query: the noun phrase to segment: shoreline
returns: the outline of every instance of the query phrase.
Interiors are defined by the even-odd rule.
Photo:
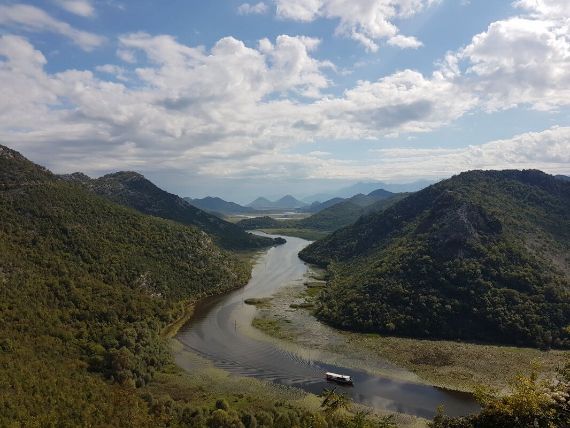
[[[570,358],[570,351],[557,350],[545,351],[529,348],[450,341],[393,337],[339,330],[318,320],[313,316],[311,305],[322,288],[311,286],[315,279],[315,267],[310,267],[303,285],[291,284],[273,295],[269,304],[264,307],[258,307],[253,326],[262,336],[284,349],[300,347],[328,358],[328,362],[365,371],[371,374],[402,379],[395,367],[413,374],[415,379],[404,379],[454,392],[472,393],[482,385],[488,386],[504,392],[517,375],[528,374],[537,369],[546,375],[553,373],[565,361]]]

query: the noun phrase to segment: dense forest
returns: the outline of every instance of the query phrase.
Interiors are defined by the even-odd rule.
[[[33,164],[15,152],[0,145],[0,345],[0,427],[20,422],[24,426],[99,426],[125,418],[137,425],[137,418],[146,418],[146,405],[136,394],[128,393],[129,388],[144,386],[170,358],[168,349],[160,336],[161,329],[180,315],[188,301],[243,285],[249,279],[249,267],[215,246],[209,236],[200,230],[142,214],[112,203],[87,191],[80,186],[62,181],[44,169]]]
[[[328,267],[331,279],[325,292],[321,294],[316,314],[322,319],[341,328],[405,336],[470,340],[540,347],[570,348],[570,184],[538,171],[474,171],[461,174],[411,195],[385,210],[362,217],[356,223],[312,244],[300,253],[302,260]]]
[[[78,173],[62,176],[64,180],[75,182],[83,186],[97,194],[117,203],[133,208],[142,213],[175,221],[190,226],[195,226],[211,235],[217,244],[229,250],[255,250],[273,245],[275,242],[269,238],[256,236],[245,232],[235,225],[193,206],[187,201],[173,194],[167,192],[159,188],[140,174],[133,172],[119,172],[106,175],[98,179],[91,179],[84,174]]]

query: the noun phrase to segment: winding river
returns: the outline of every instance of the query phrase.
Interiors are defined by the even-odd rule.
[[[243,302],[248,298],[269,297],[278,290],[294,281],[303,280],[308,267],[296,256],[310,241],[292,237],[285,237],[288,243],[270,249],[259,258],[253,269],[251,279],[245,287],[225,295],[206,299],[198,305],[192,318],[179,332],[176,338],[184,347],[212,361],[214,365],[237,375],[248,376],[294,387],[316,394],[332,386],[324,380],[324,373],[328,371],[351,375],[354,380],[354,387],[337,387],[355,401],[378,409],[387,410],[428,418],[433,416],[438,405],[443,404],[448,414],[455,416],[464,415],[477,411],[478,407],[470,395],[442,389],[423,384],[397,380],[370,375],[366,372],[327,364],[307,358],[308,350],[287,351],[277,346],[270,340],[257,340],[252,332],[251,323],[258,309]],[[185,366],[180,360],[178,365]]]

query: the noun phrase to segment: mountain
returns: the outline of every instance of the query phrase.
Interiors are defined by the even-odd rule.
[[[369,193],[368,196],[375,199],[379,200],[388,198],[393,196],[395,194],[382,188],[379,188]]]
[[[281,209],[294,209],[303,207],[307,204],[303,202],[302,202],[290,195],[287,195],[275,202],[275,207]]]
[[[304,208],[299,209],[300,212],[311,213],[316,213],[320,211],[343,201],[345,200],[342,198],[333,198],[328,200],[324,202],[315,202],[311,203],[311,205],[303,207]]]
[[[414,337],[470,340],[528,346],[570,348],[570,210],[570,184],[538,171],[474,171],[461,174],[406,197],[388,209],[362,217],[356,223],[312,244],[299,254],[304,261],[328,267],[332,277],[325,293],[321,295],[317,316],[331,324],[348,329]]]
[[[324,201],[334,198],[341,198],[345,199],[350,198],[358,194],[368,194],[377,189],[383,189],[392,193],[399,193],[414,192],[422,189],[432,184],[432,181],[423,180],[419,180],[409,183],[387,183],[379,181],[375,182],[360,182],[350,186],[342,188],[332,192],[322,193],[316,194],[303,198],[303,201],[309,203]]]
[[[316,230],[324,232],[331,232],[354,223],[360,216],[376,210],[381,210],[398,201],[407,195],[403,194],[396,195],[381,189],[372,192],[368,195],[359,194],[335,204],[312,215],[296,222],[296,227]],[[383,204],[375,205],[376,202],[387,201]]]
[[[291,195],[287,195],[276,201],[271,201],[263,197],[258,198],[246,206],[258,210],[292,210],[303,207],[307,204],[298,200]]]
[[[159,426],[163,423],[149,413],[149,407],[134,389],[151,381],[155,372],[172,363],[168,344],[160,335],[162,328],[182,315],[188,303],[206,295],[220,293],[247,283],[250,268],[231,254],[218,248],[205,233],[196,228],[142,214],[89,192],[83,185],[63,180],[8,148],[0,146],[0,380],[0,426],[114,426],[120,421],[128,421],[124,426]]]
[[[269,229],[276,229],[288,227],[292,221],[277,220],[269,216],[263,216],[259,217],[248,218],[241,220],[236,224],[244,230]]]
[[[393,194],[381,189],[372,192],[368,195],[359,194],[335,204],[317,212],[309,217],[303,219],[281,220],[277,220],[268,216],[245,219],[238,222],[237,225],[245,230],[264,229],[282,229],[286,228],[301,229],[307,229],[322,232],[331,232],[355,222],[359,217],[368,213],[383,210],[407,196],[407,194]]]
[[[255,212],[255,210],[238,204],[233,202],[229,202],[217,197],[207,197],[200,199],[194,199],[187,197],[183,199],[195,207],[208,212],[219,213],[228,215],[233,214],[242,214]]]
[[[142,213],[174,221],[186,225],[195,226],[212,236],[217,243],[226,249],[237,250],[248,250],[261,248],[273,245],[274,241],[268,238],[256,236],[245,232],[240,228],[216,216],[200,210],[178,196],[169,193],[159,188],[140,174],[133,172],[118,172],[95,179],[90,179],[82,174],[73,174],[61,178],[81,184],[91,191],[114,202],[134,209]]]
[[[263,197],[259,197],[247,205],[247,207],[263,210],[269,209],[273,207],[273,202]]]
[[[570,176],[560,175],[558,175],[554,176],[558,179],[565,181],[570,181]]]

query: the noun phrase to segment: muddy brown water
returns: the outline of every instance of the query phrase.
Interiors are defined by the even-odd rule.
[[[311,242],[299,238],[284,237],[288,243],[270,249],[259,258],[252,272],[252,278],[245,287],[230,293],[204,300],[198,305],[192,318],[179,332],[176,337],[186,349],[194,352],[208,359],[216,366],[237,375],[247,376],[294,387],[317,394],[325,388],[336,387],[356,402],[379,409],[393,411],[431,419],[439,405],[444,405],[447,414],[454,416],[466,415],[478,411],[479,407],[471,395],[417,383],[375,376],[363,371],[328,364],[306,358],[307,352],[293,352],[282,349],[270,340],[258,340],[247,333],[252,329],[251,324],[257,309],[243,302],[248,298],[269,297],[281,288],[295,281],[302,281],[309,267],[297,257],[298,252]],[[327,371],[353,376],[354,386],[331,385],[323,377]],[[184,368],[184,362],[178,361],[179,365]]]

